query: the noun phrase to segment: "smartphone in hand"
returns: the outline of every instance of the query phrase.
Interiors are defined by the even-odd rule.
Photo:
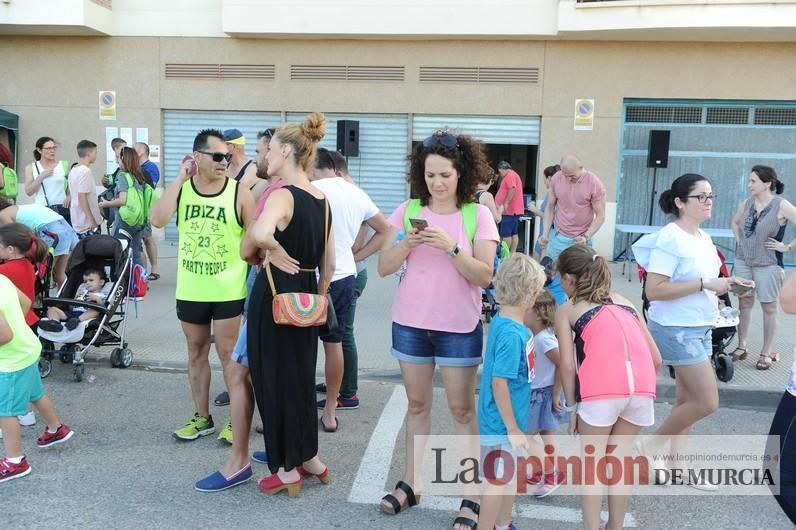
[[[190,165],[187,171],[187,176],[191,177],[197,174],[197,165],[195,159],[190,155],[186,155],[182,161],[183,165],[186,162],[190,161]]]
[[[734,294],[738,295],[742,295],[748,292],[753,289],[753,285],[744,284],[738,283],[730,283],[730,289]]]
[[[428,227],[428,221],[423,218],[415,217],[409,219],[410,224],[415,230],[421,231]]]

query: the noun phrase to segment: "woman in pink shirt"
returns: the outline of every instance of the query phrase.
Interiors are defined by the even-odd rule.
[[[431,411],[435,366],[439,364],[452,418],[458,435],[477,435],[475,389],[477,368],[481,361],[483,330],[480,320],[481,306],[481,290],[489,285],[493,272],[493,261],[499,237],[492,213],[482,205],[467,206],[468,216],[475,215],[475,231],[468,234],[467,225],[472,226],[473,218],[464,218],[462,206],[473,202],[478,183],[489,178],[490,168],[487,162],[483,145],[476,139],[439,131],[415,147],[410,157],[409,181],[412,195],[419,198],[421,208],[408,219],[404,219],[410,200],[399,206],[389,219],[393,229],[386,239],[379,258],[379,275],[385,276],[396,272],[406,260],[406,271],[398,287],[393,306],[392,355],[398,359],[408,398],[406,426],[406,457],[403,478],[392,493],[381,499],[382,511],[393,514],[416,504],[422,485],[413,483],[414,459],[414,437],[431,433]],[[460,530],[476,525],[479,508],[475,489],[463,502],[453,528]],[[405,237],[396,243],[400,231],[406,231]],[[414,228],[405,230],[408,220]],[[477,444],[473,449],[474,457],[478,454]]]

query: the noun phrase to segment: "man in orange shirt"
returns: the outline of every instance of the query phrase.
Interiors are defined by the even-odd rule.
[[[498,171],[501,177],[501,183],[495,199],[503,214],[499,227],[500,236],[509,246],[512,253],[516,252],[519,240],[518,233],[519,220],[524,211],[524,198],[521,178],[511,167],[508,161],[503,160],[498,165]]]

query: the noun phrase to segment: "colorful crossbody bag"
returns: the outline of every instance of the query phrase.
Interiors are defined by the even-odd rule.
[[[327,323],[327,318],[330,307],[330,301],[326,293],[328,289],[328,282],[326,278],[319,288],[319,294],[296,292],[277,294],[271,271],[271,265],[269,262],[266,267],[266,273],[273,296],[272,309],[275,324],[301,327],[322,326]],[[328,239],[329,210],[328,198],[325,202],[325,216],[324,237]],[[325,263],[326,253],[326,241],[325,244],[321,264]],[[305,272],[315,272],[307,269],[300,269]]]

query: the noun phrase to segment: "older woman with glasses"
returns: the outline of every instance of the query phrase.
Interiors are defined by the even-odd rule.
[[[69,160],[57,160],[57,151],[58,145],[52,137],[40,137],[36,142],[33,154],[34,162],[25,168],[24,190],[27,195],[35,197],[35,202],[51,209],[63,217],[66,221],[70,222],[69,208],[70,200],[67,190],[67,178],[70,167]]]
[[[763,342],[760,355],[756,365],[757,370],[767,370],[777,358],[771,347],[778,328],[777,301],[785,277],[782,253],[792,250],[796,244],[796,239],[788,244],[783,242],[787,221],[796,222],[796,207],[781,196],[785,188],[772,167],[757,165],[751,169],[748,181],[749,197],[740,204],[732,220],[732,227],[737,241],[735,271],[736,275],[754,280],[755,288],[739,296],[740,323],[738,333],[739,343],[733,354],[734,361],[743,360],[748,356],[747,342],[751,321],[751,315],[756,295],[760,303],[763,314]]]
[[[477,369],[482,360],[481,290],[489,285],[493,272],[493,261],[499,237],[493,216],[485,206],[473,203],[478,183],[489,179],[492,171],[487,162],[483,145],[476,139],[440,131],[418,144],[411,153],[408,179],[414,199],[401,204],[389,219],[393,229],[385,240],[378,264],[379,275],[384,276],[397,272],[405,260],[407,265],[393,302],[392,355],[398,359],[408,399],[406,423],[406,461],[403,476],[392,493],[382,499],[381,508],[385,513],[395,514],[418,503],[421,485],[414,481],[421,462],[415,462],[415,437],[431,433],[431,411],[435,366],[439,365],[450,411],[457,435],[475,437],[478,433],[475,409],[475,385]],[[462,503],[454,528],[461,530],[476,526],[479,509],[475,490]],[[470,450],[477,456],[477,443]],[[398,232],[406,234],[398,243]]]

